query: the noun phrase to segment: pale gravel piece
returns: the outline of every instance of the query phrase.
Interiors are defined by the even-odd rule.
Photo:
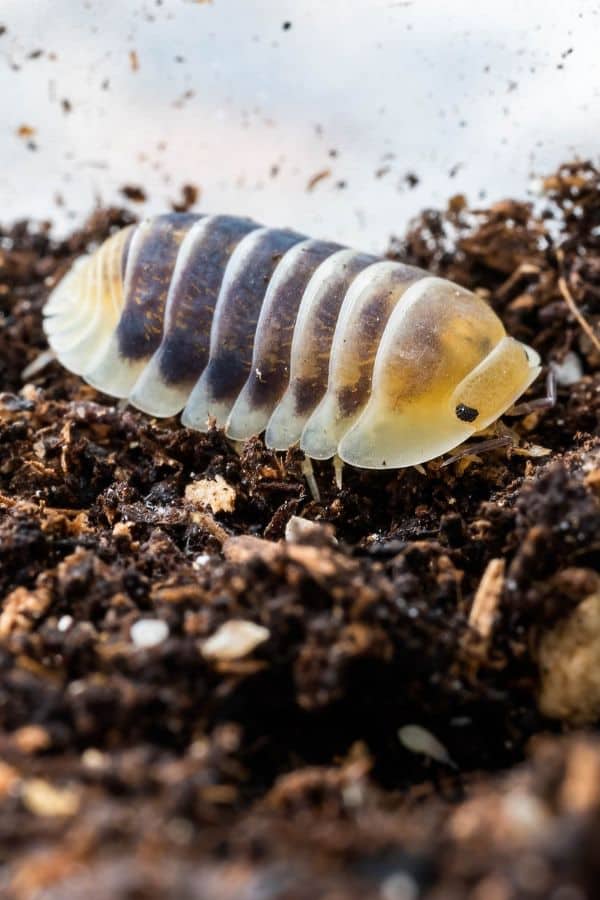
[[[80,798],[78,792],[68,787],[58,787],[41,778],[32,778],[25,782],[21,794],[22,801],[28,810],[38,817],[68,817],[76,814],[80,805]]]
[[[213,635],[201,644],[201,653],[205,658],[220,661],[230,661],[240,659],[248,655],[259,645],[269,639],[271,633],[267,628],[245,620],[232,619],[221,625]]]
[[[131,640],[136,647],[141,648],[148,648],[156,646],[163,642],[169,635],[169,629],[167,623],[162,620],[146,618],[139,620],[131,626],[130,633]]]
[[[70,628],[74,621],[72,616],[65,614],[58,619],[57,627],[60,632],[65,632]]]
[[[402,745],[411,752],[423,755],[450,766],[456,768],[455,764],[449,755],[447,750],[443,744],[429,731],[421,726],[414,724],[409,724],[402,727],[398,730],[398,737]]]
[[[574,352],[570,350],[565,356],[562,362],[552,361],[551,367],[555,375],[557,383],[561,386],[569,387],[577,383],[583,376],[583,366],[580,357]]]
[[[205,567],[210,561],[211,557],[209,554],[203,553],[196,556],[192,564],[194,569],[201,569]]]

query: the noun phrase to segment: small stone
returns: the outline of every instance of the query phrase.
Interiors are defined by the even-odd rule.
[[[82,763],[87,769],[94,770],[101,770],[106,764],[107,757],[103,752],[93,747],[88,747],[82,754],[81,759]]]
[[[130,633],[131,639],[134,645],[139,648],[148,648],[156,646],[163,642],[169,635],[169,629],[167,624],[163,620],[146,618],[139,620],[131,626]]]
[[[320,523],[298,516],[292,516],[287,522],[285,530],[285,541],[291,543],[303,543],[317,545],[326,545],[335,546],[337,543],[334,532],[333,526],[328,523]]]
[[[398,734],[399,739],[403,746],[411,752],[424,755],[444,764],[456,768],[455,764],[452,760],[443,744],[429,731],[421,726],[413,724],[409,724],[399,729]]]
[[[221,661],[230,661],[240,659],[248,655],[259,645],[269,639],[271,633],[267,628],[245,620],[230,620],[222,625],[211,637],[204,641],[201,647],[201,653],[205,658]]]
[[[565,356],[562,362],[552,362],[551,367],[559,385],[567,387],[576,384],[583,376],[583,365],[578,355],[571,350]]]
[[[49,732],[40,726],[31,724],[24,726],[13,732],[11,736],[14,743],[21,752],[28,755],[32,755],[47,749],[51,746],[52,741]]]
[[[74,620],[72,616],[65,614],[58,620],[57,627],[60,632],[66,632],[72,625]]]
[[[68,788],[59,788],[40,778],[35,778],[26,781],[22,789],[22,799],[25,806],[35,815],[42,817],[61,817],[72,816],[78,811],[80,802],[79,795],[75,790]]]
[[[210,561],[211,557],[209,554],[200,554],[193,560],[193,568],[197,569],[201,569],[205,567]]]
[[[381,886],[381,896],[382,900],[417,900],[419,893],[419,889],[417,884],[412,876],[406,872],[398,872],[386,877]]]

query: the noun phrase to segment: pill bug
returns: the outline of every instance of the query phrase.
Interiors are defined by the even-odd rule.
[[[266,228],[250,220],[224,215],[168,214],[150,218],[113,234],[95,251],[78,259],[51,294],[44,310],[47,339],[63,365],[95,387],[159,418],[178,414],[187,427],[205,432],[213,420],[231,439],[242,440],[264,432],[267,447],[282,451],[298,443],[310,459],[327,459],[338,454],[343,461],[362,468],[397,468],[418,464],[446,453],[499,418],[531,384],[541,369],[537,352],[507,335],[501,321],[483,299],[461,287],[416,268],[355,251],[327,241],[313,240],[291,230]]]

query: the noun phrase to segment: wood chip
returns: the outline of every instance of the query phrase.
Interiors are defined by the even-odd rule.
[[[307,184],[306,190],[309,192],[313,190],[321,181],[331,176],[331,169],[327,168],[319,171],[312,176],[309,180]]]
[[[0,638],[5,638],[16,631],[30,631],[35,623],[48,609],[52,601],[51,592],[46,588],[38,588],[32,591],[22,587],[18,587],[5,598],[0,616]]]
[[[562,621],[541,638],[538,657],[540,676],[539,706],[544,715],[580,726],[597,721],[600,716],[600,593],[594,593],[580,603],[566,620]]]
[[[504,585],[505,559],[491,559],[484,572],[476,592],[469,616],[469,624],[486,642],[491,635],[495,618],[502,595]]]
[[[232,513],[235,507],[236,497],[236,491],[220,474],[213,479],[204,479],[189,483],[185,489],[185,498],[186,502],[202,510],[211,509],[214,515],[221,512]]]

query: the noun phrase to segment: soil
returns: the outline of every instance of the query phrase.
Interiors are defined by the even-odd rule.
[[[505,423],[515,434],[516,446],[411,470],[371,473],[345,468],[340,491],[330,464],[315,465],[321,500],[310,497],[297,451],[278,456],[253,439],[238,452],[216,431],[205,436],[115,405],[50,359],[40,323],[47,292],[77,255],[132,218],[120,209],[99,210],[68,240],[55,240],[50,229],[21,222],[2,229],[0,247],[0,640],[0,895],[17,900],[95,898],[425,900],[596,897],[600,868],[600,685],[600,353],[593,337],[600,332],[600,173],[589,163],[573,163],[548,178],[538,204],[510,200],[476,211],[456,196],[445,211],[425,211],[388,253],[484,293],[514,336],[532,344],[560,372],[556,406]],[[593,331],[587,333],[573,313],[573,303]],[[541,380],[530,389],[530,398],[544,393]]]

